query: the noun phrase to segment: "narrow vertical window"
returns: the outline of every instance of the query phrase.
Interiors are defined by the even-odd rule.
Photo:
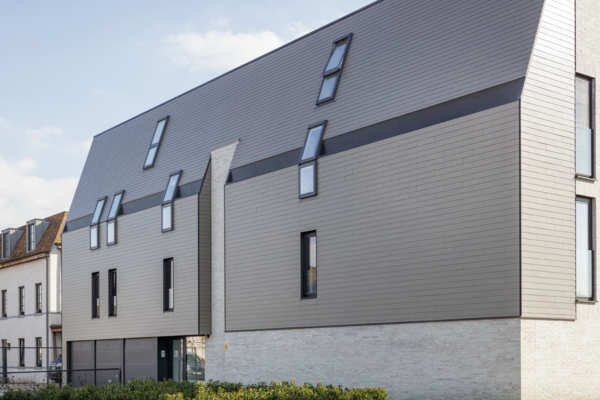
[[[124,190],[115,194],[110,208],[107,220],[107,245],[113,245],[117,243],[117,218],[120,213],[121,203],[124,194]]]
[[[2,259],[7,259],[10,255],[10,236],[8,232],[2,234]]]
[[[19,287],[19,315],[25,315],[25,294],[24,287]]]
[[[158,121],[155,130],[148,152],[145,160],[143,169],[149,168],[154,166],[156,158],[164,134],[169,117],[168,116]]]
[[[35,285],[36,295],[36,313],[42,313],[42,285],[43,284],[39,283]]]
[[[113,269],[108,271],[109,281],[109,316],[117,316],[117,271]]]
[[[352,37],[352,33],[334,41],[329,58],[322,75],[323,75],[322,82],[317,101],[317,105],[335,98],[339,82],[341,76]]]
[[[7,292],[6,290],[2,290],[1,295],[1,316],[2,318],[6,318],[7,316]]]
[[[174,200],[177,194],[177,190],[181,175],[183,171],[178,171],[170,174],[166,190],[163,199],[161,209],[161,228],[162,232],[170,231],[174,229],[174,223],[173,219],[174,211],[173,212],[174,204]]]
[[[576,174],[589,177],[593,176],[593,150],[594,142],[593,138],[592,115],[593,104],[592,93],[592,80],[577,75],[576,80]]]
[[[25,367],[25,342],[24,338],[19,338],[19,367]]]
[[[576,296],[581,299],[592,300],[594,296],[593,273],[593,252],[591,200],[587,198],[577,197],[576,200]]]
[[[322,140],[327,123],[327,121],[323,121],[316,124],[310,125],[307,132],[299,161],[299,198],[303,198],[313,196],[317,194],[317,159],[319,156],[322,145]]]
[[[29,252],[34,251],[36,246],[35,243],[35,224],[29,224],[27,227],[28,246],[27,251]]]
[[[301,279],[302,283],[301,293],[303,298],[315,298],[317,295],[317,238],[316,231],[310,232],[302,233],[301,238],[301,257],[302,275]]]
[[[166,259],[163,263],[164,289],[164,311],[173,311],[174,307],[174,263],[173,259]]]
[[[101,197],[103,198],[98,199],[95,207],[90,226],[90,249],[95,249],[99,248],[99,223],[106,201],[106,197]]]
[[[36,337],[38,338],[35,338],[36,347],[35,352],[36,350],[36,361],[35,366],[38,367],[42,367],[42,338],[40,337]]]
[[[92,273],[92,291],[91,289],[92,297],[92,318],[100,318],[100,289],[99,272],[95,272],[97,273]]]

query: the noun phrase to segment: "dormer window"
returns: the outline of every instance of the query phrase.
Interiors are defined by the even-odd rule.
[[[110,208],[108,217],[107,222],[107,245],[113,245],[117,243],[117,218],[120,213],[121,203],[124,194],[124,190],[119,192],[114,195],[112,203]]]
[[[352,37],[352,33],[347,35],[334,41],[328,62],[323,72],[323,78],[316,105],[326,102],[335,98],[339,82],[343,69]]]
[[[90,226],[90,248],[91,250],[99,248],[99,221],[103,211],[104,206],[106,202],[106,197],[101,197],[103,198],[98,199],[95,207]]]
[[[162,203],[161,212],[161,228],[162,232],[170,231],[174,229],[173,216],[173,204],[176,194],[182,171],[178,171],[170,174],[167,186]]]
[[[35,250],[36,244],[35,230],[36,227],[34,223],[32,223],[27,225],[27,251],[30,252]]]
[[[7,259],[10,255],[10,233],[6,232],[2,234],[2,259]]]
[[[143,169],[153,167],[159,150],[169,117],[168,116],[158,121],[155,130],[144,164]]]
[[[299,198],[303,198],[313,196],[317,194],[317,159],[320,153],[322,144],[322,140],[327,123],[327,120],[309,126],[299,162]]]

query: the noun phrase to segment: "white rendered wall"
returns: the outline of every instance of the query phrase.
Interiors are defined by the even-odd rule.
[[[0,269],[0,290],[7,290],[7,318],[0,319],[0,340],[6,339],[10,345],[11,349],[8,353],[8,367],[17,367],[19,359],[19,338],[25,339],[25,347],[35,347],[35,337],[42,337],[42,347],[47,347],[46,337],[47,327],[46,313],[47,309],[46,298],[46,258],[36,260]],[[42,283],[42,314],[35,314],[35,287],[36,283]],[[35,349],[26,349],[25,370],[35,369]],[[25,316],[19,316],[19,293],[18,288],[22,286],[25,288]],[[45,349],[42,353],[42,365],[46,366],[46,352]]]

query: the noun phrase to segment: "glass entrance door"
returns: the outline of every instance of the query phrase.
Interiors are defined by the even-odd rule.
[[[185,380],[185,339],[172,339],[172,350],[171,354],[172,356],[172,377],[174,381],[180,382]]]

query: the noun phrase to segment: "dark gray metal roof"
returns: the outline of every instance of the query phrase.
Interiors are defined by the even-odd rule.
[[[110,197],[118,190],[126,189],[126,202],[163,191],[170,171],[183,170],[181,185],[203,178],[211,150],[241,139],[232,164],[233,168],[301,147],[309,124],[325,119],[329,121],[324,138],[329,138],[524,77],[526,73],[542,7],[543,0],[523,1],[504,0],[496,1],[464,0],[451,1],[387,0],[376,3],[152,109],[98,135],[94,139],[68,217],[72,220],[90,214],[98,197],[106,195]],[[350,32],[354,34],[336,99],[319,107],[315,106],[323,69],[328,57],[333,40]],[[167,115],[171,116],[154,169],[141,170],[156,122]]]

